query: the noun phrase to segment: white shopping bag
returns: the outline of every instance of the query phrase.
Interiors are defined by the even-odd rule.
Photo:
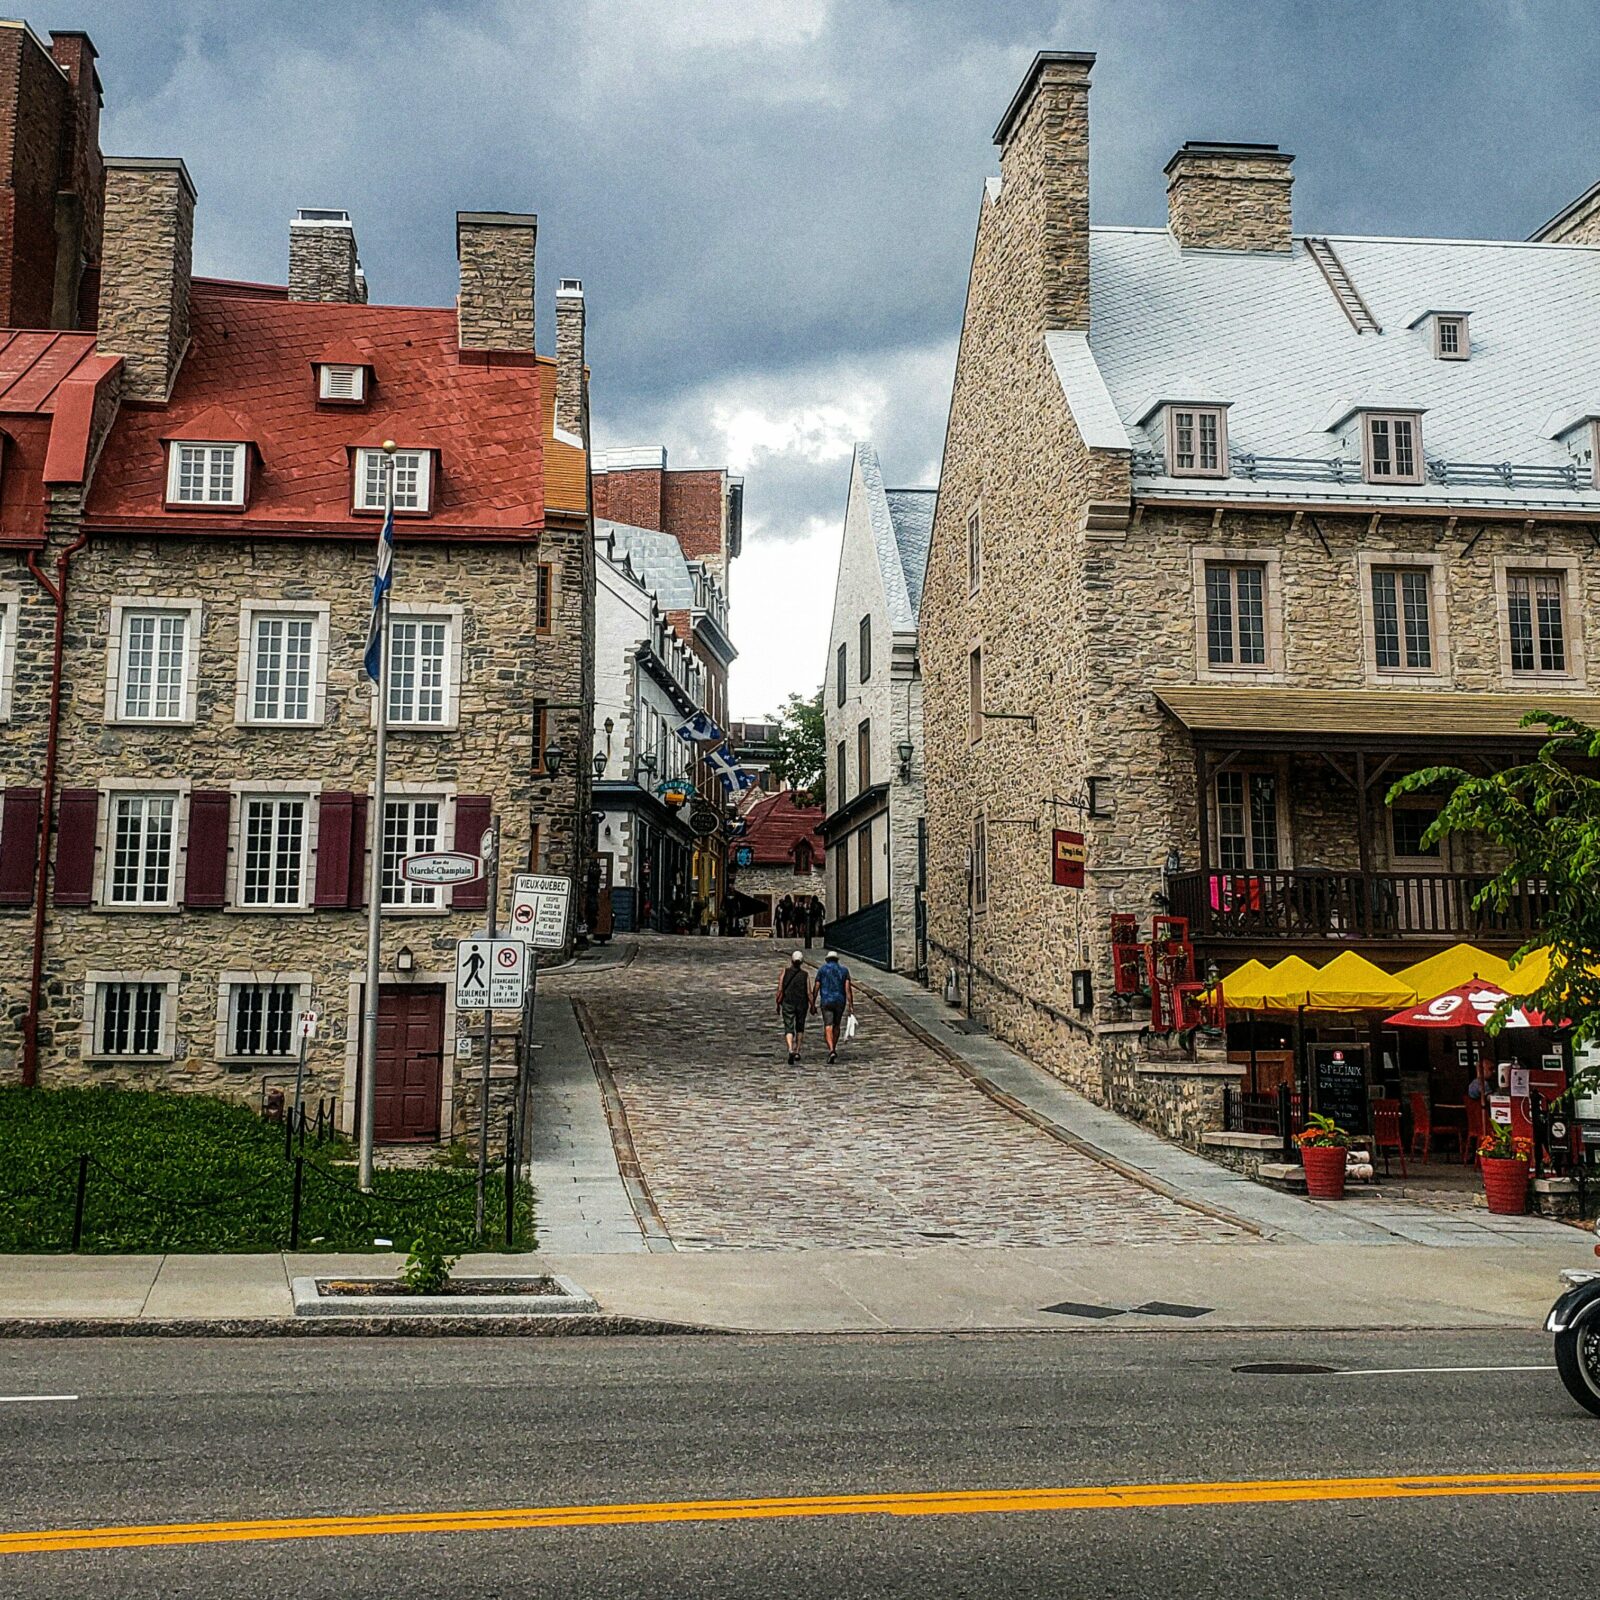
[[[857,1035],[857,1020],[853,1011],[846,1019],[844,1030],[844,1037],[847,1041],[855,1039]]]

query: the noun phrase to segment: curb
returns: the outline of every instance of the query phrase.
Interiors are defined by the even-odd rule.
[[[655,1202],[636,1152],[625,1107],[591,1018],[583,1001],[574,995],[571,1003],[599,1085],[620,1176],[649,1253],[675,1253],[676,1249]]]
[[[715,1327],[601,1313],[535,1316],[346,1316],[227,1318],[106,1318],[86,1317],[0,1318],[0,1339],[94,1337],[218,1338],[327,1337],[510,1337],[720,1336],[726,1331]]]
[[[1147,1189],[1200,1214],[1229,1224],[1261,1239],[1273,1238],[1272,1231],[1231,1211],[1186,1194],[1173,1185],[1114,1156],[1023,1103],[993,1082],[983,1071],[921,1025],[873,985],[857,980],[857,984],[905,1030],[933,1050],[994,1103],[1061,1143]]]

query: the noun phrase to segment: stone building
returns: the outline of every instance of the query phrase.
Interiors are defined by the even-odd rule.
[[[703,930],[720,921],[725,884],[726,796],[715,756],[727,748],[729,669],[737,654],[728,632],[732,565],[742,545],[743,481],[721,468],[669,469],[664,446],[614,448],[595,454],[593,481],[594,516],[633,550],[669,587],[657,593],[669,626],[697,657],[702,670],[701,694],[711,736],[696,743],[688,776],[694,788],[686,811],[691,817],[700,801],[702,830],[710,827],[710,809],[718,813],[715,830],[697,832],[691,863],[691,920]],[[660,543],[663,534],[676,551]]]
[[[52,1085],[98,1081],[222,1092],[254,1103],[292,1072],[296,1016],[318,1014],[308,1093],[336,1098],[343,1128],[354,1128],[369,863],[381,851],[384,888],[377,1137],[395,1141],[447,1139],[472,1125],[476,1073],[457,1041],[470,1024],[452,1008],[453,943],[485,923],[486,885],[436,889],[401,881],[400,857],[437,848],[471,850],[494,815],[503,825],[503,895],[512,869],[581,872],[588,834],[593,586],[581,341],[569,348],[580,404],[557,407],[562,375],[533,345],[534,218],[461,212],[456,220],[462,278],[460,310],[369,306],[348,219],[302,213],[290,230],[288,288],[194,277],[195,189],[181,160],[106,158],[102,187],[79,210],[101,217],[94,333],[0,333],[18,366],[11,380],[4,501],[27,500],[27,514],[7,517],[0,571],[0,747],[6,754],[0,847],[0,963],[7,993],[0,1052],[6,1078]],[[379,527],[385,440],[397,443],[388,806],[372,815],[374,691],[361,672]],[[557,777],[544,770],[550,744],[568,753]]]
[[[1089,54],[1047,52],[1036,58],[999,124],[1000,168],[981,200],[922,614],[932,967],[954,977],[990,1026],[1091,1094],[1187,1137],[1210,1115],[1214,1085],[1153,1058],[1140,1042],[1180,1006],[1166,969],[1151,971],[1154,1015],[1118,993],[1111,919],[1138,944],[1185,929],[1151,926],[1156,914],[1186,918],[1192,969],[1296,952],[1320,961],[1351,947],[1391,969],[1464,937],[1509,952],[1538,921],[1537,884],[1501,918],[1471,910],[1485,858],[1473,843],[1422,844],[1436,801],[1383,804],[1396,777],[1442,758],[1486,770],[1529,753],[1522,713],[1539,705],[1600,717],[1589,674],[1600,581],[1591,530],[1600,519],[1593,370],[1600,355],[1600,261],[1592,192],[1529,242],[1332,237],[1293,228],[1291,156],[1270,145],[1186,144],[1169,162],[1166,227],[1089,226]],[[1052,883],[1052,829],[1084,834],[1088,869],[1082,891]]]
[[[837,578],[824,689],[826,821],[821,826],[831,857],[829,944],[878,965],[914,974],[927,966],[921,935],[923,836],[922,678],[918,649],[918,617],[937,493],[930,489],[886,489],[876,451],[865,443],[855,446]]]
[[[757,792],[771,793],[780,785],[773,767],[780,761],[779,731],[781,726],[775,719],[761,720],[735,720],[729,724],[729,742],[738,763],[754,781],[746,795],[747,802],[759,798]]]
[[[743,813],[744,828],[731,847],[734,898],[740,917],[748,917],[752,936],[777,937],[776,914],[780,903],[787,897],[801,915],[809,914],[813,906],[827,907],[826,846],[820,829],[823,809],[796,791],[782,790],[757,797]],[[810,936],[797,931],[808,924],[799,923],[789,936],[810,942]]]

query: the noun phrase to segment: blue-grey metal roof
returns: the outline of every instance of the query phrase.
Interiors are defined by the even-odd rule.
[[[636,577],[655,598],[662,611],[690,609],[695,605],[694,584],[683,552],[676,539],[669,534],[596,518],[596,530],[613,538],[619,555],[625,554]]]
[[[930,489],[898,489],[884,491],[913,619],[920,615],[920,606],[932,532],[937,491]]]

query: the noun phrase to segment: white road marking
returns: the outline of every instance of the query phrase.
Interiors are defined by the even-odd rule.
[[[1438,1366],[1395,1369],[1346,1369],[1330,1375],[1338,1377],[1377,1376],[1447,1373],[1549,1372],[1558,1370],[1554,1364],[1544,1365],[1473,1366]]]
[[[0,1403],[25,1403],[64,1402],[77,1401],[80,1397],[75,1394],[62,1394],[58,1395],[0,1395]]]

